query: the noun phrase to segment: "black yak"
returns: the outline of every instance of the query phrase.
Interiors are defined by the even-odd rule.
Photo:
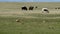
[[[27,8],[28,7],[24,6],[20,8],[23,10],[27,10]]]
[[[29,10],[33,10],[33,8],[35,7],[31,6],[30,5]]]

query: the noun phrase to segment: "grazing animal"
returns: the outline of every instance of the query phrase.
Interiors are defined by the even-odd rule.
[[[24,6],[20,8],[23,10],[27,10],[27,8],[28,7]]]
[[[48,12],[50,11],[46,8],[42,8],[42,12],[50,13]]]
[[[60,7],[57,8],[60,9]]]
[[[37,6],[34,8],[39,8]]]
[[[59,8],[54,8],[57,9]]]
[[[30,5],[29,10],[33,10],[33,8],[35,7],[31,6]]]

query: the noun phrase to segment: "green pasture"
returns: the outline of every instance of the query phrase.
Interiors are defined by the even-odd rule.
[[[56,2],[54,3],[53,1],[52,3],[48,3],[48,2],[46,3],[46,2],[41,2],[40,3],[39,2],[38,3],[36,2],[36,3],[35,2],[34,3],[32,2],[32,3],[29,2],[29,3],[27,2],[27,3],[24,3],[24,2],[22,3],[22,2],[0,2],[0,34],[60,34],[60,13],[59,12],[60,10],[56,10],[54,9],[55,7],[59,7],[60,6],[60,3],[59,2]],[[38,8],[37,9],[34,8],[34,10],[33,11],[29,12],[29,10],[26,11],[23,11],[21,10],[21,6],[23,6],[26,5],[28,8],[29,6],[37,6]],[[43,13],[41,13],[41,8],[46,7],[49,8],[49,9],[51,12],[50,13],[45,13],[43,14]],[[19,22],[16,22],[17,19],[20,19]],[[58,12],[57,11],[58,11]],[[57,13],[56,12],[57,12]],[[54,13],[54,14],[53,14]],[[55,14],[56,13],[56,14]]]

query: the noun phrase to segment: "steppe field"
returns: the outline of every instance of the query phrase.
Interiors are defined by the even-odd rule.
[[[60,34],[60,9],[55,9],[56,7],[60,7],[60,2],[0,2],[0,34]],[[29,11],[28,9],[27,11],[21,10],[22,5],[23,6],[28,6],[26,7],[32,6],[36,6],[39,8],[34,8],[34,10]],[[42,13],[41,9],[45,7],[47,7],[49,9],[49,13]],[[17,19],[19,19],[19,22],[16,22]]]

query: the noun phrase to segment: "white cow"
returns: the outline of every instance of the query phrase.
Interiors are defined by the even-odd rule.
[[[49,12],[48,8],[42,8],[42,12],[44,12],[49,13]]]

